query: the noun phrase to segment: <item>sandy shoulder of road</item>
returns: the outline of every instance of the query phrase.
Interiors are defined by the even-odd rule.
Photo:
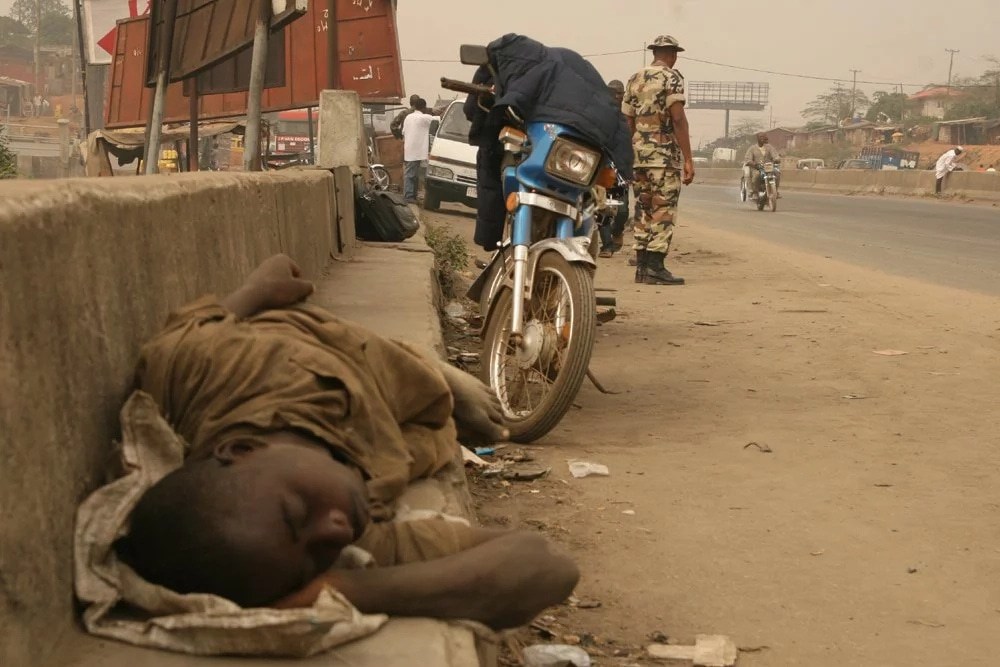
[[[529,484],[482,482],[475,489],[483,522],[546,531],[574,552],[584,573],[578,597],[602,602],[599,608],[558,607],[542,621],[554,630],[552,641],[581,637],[600,664],[642,664],[641,648],[652,631],[689,641],[697,633],[728,633],[744,648],[768,648],[742,654],[740,665],[961,665],[995,664],[991,639],[1000,636],[1000,495],[996,480],[1000,468],[999,299],[891,276],[702,225],[685,216],[670,267],[690,281],[685,288],[635,287],[621,257],[602,262],[597,284],[618,289],[620,319],[601,328],[592,368],[619,396],[603,396],[586,386],[563,426],[531,452],[554,472],[545,480]],[[611,477],[575,480],[567,472],[566,459],[596,460],[611,467]]]

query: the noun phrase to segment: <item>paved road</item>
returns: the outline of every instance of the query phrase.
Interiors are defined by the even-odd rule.
[[[698,185],[684,191],[681,202],[681,216],[690,215],[692,224],[703,224],[752,236],[893,274],[920,279],[946,286],[1000,295],[1000,208],[915,199],[862,196],[855,197],[786,191],[776,213],[760,212],[746,204],[739,204],[736,187]]]

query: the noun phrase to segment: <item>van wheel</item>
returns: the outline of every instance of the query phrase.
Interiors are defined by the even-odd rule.
[[[430,211],[436,211],[440,209],[441,201],[440,195],[433,187],[425,187],[424,209]]]

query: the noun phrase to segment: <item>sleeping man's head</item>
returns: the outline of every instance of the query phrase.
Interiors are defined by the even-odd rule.
[[[216,449],[214,458],[190,461],[149,489],[133,511],[129,534],[115,545],[118,552],[144,579],[181,593],[200,592],[217,594],[245,607],[264,606],[294,592],[332,566],[344,548],[360,538],[369,520],[366,488],[358,471],[335,460],[324,449],[262,441],[230,443]]]

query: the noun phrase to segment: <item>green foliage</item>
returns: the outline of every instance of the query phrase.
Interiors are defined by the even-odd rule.
[[[455,280],[458,274],[466,268],[470,260],[470,252],[464,239],[458,234],[450,230],[446,226],[425,224],[425,232],[426,242],[433,252],[435,259],[435,265],[443,292],[449,297],[455,297]]]
[[[67,46],[73,44],[73,35],[76,28],[70,8],[63,0],[40,0],[40,17],[36,16],[35,0],[15,0],[7,17],[0,19],[0,43],[10,44],[24,48],[31,48],[34,43],[33,39],[36,22],[40,27],[40,43],[48,46]]]
[[[17,164],[16,155],[9,149],[6,135],[0,130],[0,179],[12,179],[17,177]]]
[[[8,16],[2,16],[0,19],[0,44],[7,46],[12,46],[24,49],[30,49],[32,45],[32,36],[31,31],[27,26],[13,18]]]
[[[840,121],[851,116],[852,109],[857,113],[864,113],[872,104],[862,90],[857,90],[854,97],[854,102],[852,106],[852,90],[841,87],[835,87],[826,93],[819,95],[804,108],[801,114],[812,121],[835,125]]]
[[[885,122],[898,123],[903,121],[911,111],[912,107],[907,94],[882,91],[878,91],[873,94],[871,104],[866,115],[867,120],[878,123]],[[887,122],[884,117],[889,118]]]

